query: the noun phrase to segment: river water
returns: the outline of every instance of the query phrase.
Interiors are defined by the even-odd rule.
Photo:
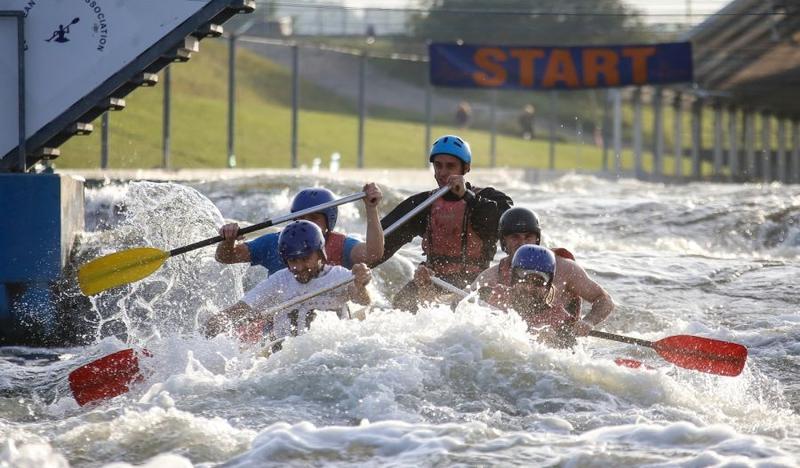
[[[454,313],[447,307],[427,307],[414,315],[386,308],[392,294],[408,279],[421,254],[418,241],[374,271],[374,305],[364,321],[340,321],[323,313],[308,333],[287,341],[282,351],[268,358],[226,336],[208,340],[197,334],[198,324],[214,312],[234,302],[265,273],[257,267],[217,265],[210,247],[169,259],[159,271],[141,281],[80,302],[73,287],[62,294],[75,305],[75,324],[90,345],[62,349],[0,348],[0,466],[271,466],[346,465],[439,466],[459,465],[590,466],[797,466],[800,462],[800,190],[797,186],[700,184],[666,185],[571,174],[533,184],[497,171],[471,177],[481,185],[496,186],[541,216],[547,245],[568,247],[591,276],[610,292],[618,306],[601,330],[653,340],[683,333],[742,343],[750,349],[747,367],[738,378],[712,375],[674,367],[650,350],[594,338],[582,339],[574,350],[551,350],[531,340],[519,318],[463,303]],[[322,182],[340,196],[359,191],[364,181],[342,175],[297,174],[175,183],[138,182],[106,185],[87,190],[87,232],[80,237],[73,261],[76,266],[97,256],[139,246],[170,249],[212,236],[225,219],[250,224],[287,211],[291,196],[300,188]],[[79,408],[65,381],[70,369],[129,346],[152,351],[140,361],[148,376],[122,397]],[[421,171],[415,175],[390,174],[382,179],[384,213],[409,194],[434,187],[432,175]],[[363,208],[359,203],[340,208],[339,229],[364,235]],[[618,356],[642,360],[649,369],[629,369],[613,363]]]

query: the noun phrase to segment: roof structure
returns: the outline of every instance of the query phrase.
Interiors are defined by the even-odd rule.
[[[685,38],[693,43],[695,80],[702,94],[722,97],[734,104],[787,115],[800,115],[800,48],[800,0],[735,0],[689,32]]]

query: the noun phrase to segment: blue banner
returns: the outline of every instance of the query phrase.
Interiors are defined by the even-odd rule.
[[[578,89],[689,82],[693,81],[692,53],[691,42],[645,45],[592,46],[572,47],[548,47],[465,45],[433,43],[429,46],[430,68],[430,80],[433,85],[455,87],[545,90],[552,89]]]

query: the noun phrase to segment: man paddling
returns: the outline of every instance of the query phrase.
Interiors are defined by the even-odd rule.
[[[338,207],[332,207],[325,210],[307,215],[301,218],[317,224],[323,232],[325,243],[326,263],[333,265],[341,265],[348,269],[359,263],[371,264],[382,257],[384,249],[384,238],[377,208],[382,198],[382,192],[376,184],[370,183],[365,185],[363,190],[366,194],[364,201],[367,225],[366,242],[362,242],[356,238],[334,231],[338,217]],[[248,262],[252,265],[263,265],[272,274],[287,267],[278,253],[278,233],[270,233],[259,237],[249,242],[237,243],[239,227],[237,223],[229,223],[220,228],[220,235],[225,239],[217,246],[216,255],[217,261],[227,264]],[[333,193],[324,188],[308,188],[302,190],[294,197],[291,207],[292,213],[335,200]]]
[[[259,321],[263,318],[258,314],[268,308],[305,294],[312,293],[351,277],[351,271],[341,266],[326,264],[325,240],[321,230],[315,223],[301,219],[290,224],[280,233],[277,247],[281,260],[289,266],[270,275],[251,290],[237,303],[209,319],[205,327],[206,336],[213,336],[238,323]],[[312,298],[294,308],[276,311],[271,317],[266,317],[271,340],[299,334],[308,328],[316,316],[316,311],[336,311],[340,318],[347,318],[346,302],[350,300],[367,306],[371,300],[365,286],[371,281],[371,272],[362,262],[352,267],[352,284]]]
[[[512,286],[511,275],[511,261],[518,248],[524,245],[540,245],[542,233],[538,216],[533,211],[520,207],[515,207],[506,211],[501,217],[499,223],[499,236],[501,248],[507,255],[495,265],[483,271],[471,285],[471,290],[477,290],[483,287],[493,287],[498,284]],[[564,302],[566,309],[576,317],[580,317],[581,303],[581,297],[574,295]],[[551,249],[556,256],[575,261],[574,255],[564,247]]]
[[[471,169],[471,151],[467,142],[456,135],[447,135],[435,140],[430,151],[429,160],[433,165],[435,179],[439,187],[450,186],[450,191],[404,225],[386,237],[383,257],[378,264],[387,260],[403,246],[419,235],[422,239],[422,248],[427,260],[419,266],[415,273],[415,280],[408,283],[394,296],[393,307],[416,312],[419,302],[433,299],[444,291],[430,286],[429,275],[434,274],[461,288],[470,284],[489,264],[496,252],[497,228],[500,215],[514,203],[507,195],[491,187],[483,188],[475,187],[465,181],[465,176]],[[431,193],[426,191],[412,196],[402,202],[380,221],[384,229],[429,197]]]
[[[574,344],[576,336],[587,336],[591,330],[608,317],[613,310],[614,304],[609,294],[599,285],[588,277],[585,271],[573,261],[556,255],[550,250],[537,245],[523,245],[517,249],[512,259],[510,279],[508,283],[500,282],[481,295],[489,304],[502,309],[513,309],[526,321],[531,329],[544,329],[539,335],[541,340],[555,346],[568,347]],[[574,296],[581,297],[592,304],[590,312],[582,318],[567,311],[566,306]]]

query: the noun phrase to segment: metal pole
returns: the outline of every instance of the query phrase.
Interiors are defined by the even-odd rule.
[[[789,183],[789,175],[787,170],[786,151],[786,130],[785,126],[786,120],[783,116],[778,116],[778,120],[777,137],[778,141],[777,158],[778,173],[776,175],[776,179],[784,183]]]
[[[109,111],[103,113],[101,121],[101,160],[100,165],[101,169],[107,169],[109,161],[109,129],[110,131],[109,120],[110,120]]]
[[[772,180],[771,155],[771,116],[766,111],[762,113],[762,126],[761,128],[762,132],[761,136],[762,144],[762,166],[761,175],[763,181],[768,182]]]
[[[613,105],[613,133],[614,155],[614,170],[617,177],[621,177],[622,166],[621,162],[622,142],[622,97],[620,89],[612,89]]]
[[[722,108],[721,103],[716,102],[713,104],[714,116],[714,125],[713,148],[713,176],[718,177],[722,176],[723,154],[723,142],[722,119]]]
[[[425,126],[424,149],[424,167],[428,167],[429,163],[429,149],[431,145],[432,102],[432,94],[433,90],[429,80],[425,88]]]
[[[792,159],[791,170],[792,178],[791,183],[800,183],[800,121],[794,119],[791,121],[792,143]]]
[[[229,38],[229,72],[228,95],[228,141],[227,154],[228,152],[227,165],[228,168],[234,168],[236,165],[234,133],[235,129],[235,95],[236,45],[237,37],[234,33]]]
[[[653,145],[653,173],[656,178],[660,178],[663,173],[663,158],[664,154],[663,150],[664,146],[663,129],[663,93],[661,87],[655,87],[653,97],[653,136],[654,140]]]
[[[366,73],[367,53],[363,52],[359,58],[359,71],[358,94],[358,110],[359,114],[358,129],[358,159],[357,168],[364,168],[364,127],[366,116],[366,102],[365,98],[366,86]]]
[[[737,111],[735,107],[731,106],[729,109],[728,120],[729,118],[729,141],[728,164],[732,180],[739,180],[741,177],[741,168],[738,142],[737,121]]]
[[[749,109],[744,110],[745,118],[745,161],[746,179],[750,180],[754,178],[756,174],[755,135],[755,114]]]
[[[167,170],[170,166],[170,156],[171,136],[170,132],[171,126],[171,65],[164,68],[164,86],[163,103],[162,156],[162,168]]]
[[[674,115],[673,128],[674,133],[673,138],[674,168],[674,175],[680,179],[683,175],[683,152],[682,127],[683,97],[681,93],[676,93],[673,102],[673,111]]]
[[[702,175],[701,167],[701,155],[703,146],[702,139],[702,111],[703,103],[701,98],[695,98],[695,100],[692,104],[692,116],[691,120],[692,134],[692,145],[691,149],[692,167],[692,176],[696,179],[700,179]]]
[[[644,174],[642,159],[643,157],[643,138],[642,131],[643,127],[642,122],[642,87],[636,87],[633,94],[633,104],[634,108],[633,125],[633,138],[634,160],[635,174],[637,178],[643,178]]]
[[[549,95],[550,113],[549,136],[549,170],[555,170],[555,141],[556,111],[557,104],[556,101],[556,95],[557,91],[550,91]]]
[[[299,168],[298,151],[298,129],[299,107],[299,48],[297,44],[293,44],[291,47],[292,73],[292,100],[291,123],[291,168]]]
[[[610,125],[610,105],[611,95],[609,90],[606,90],[605,94],[605,98],[603,101],[603,116],[601,130],[601,134],[603,147],[602,158],[602,168],[603,172],[608,172],[608,161],[609,143],[608,132]]]
[[[490,92],[491,103],[490,112],[491,131],[490,142],[490,167],[496,167],[496,120],[497,96],[497,90],[493,88]]]

